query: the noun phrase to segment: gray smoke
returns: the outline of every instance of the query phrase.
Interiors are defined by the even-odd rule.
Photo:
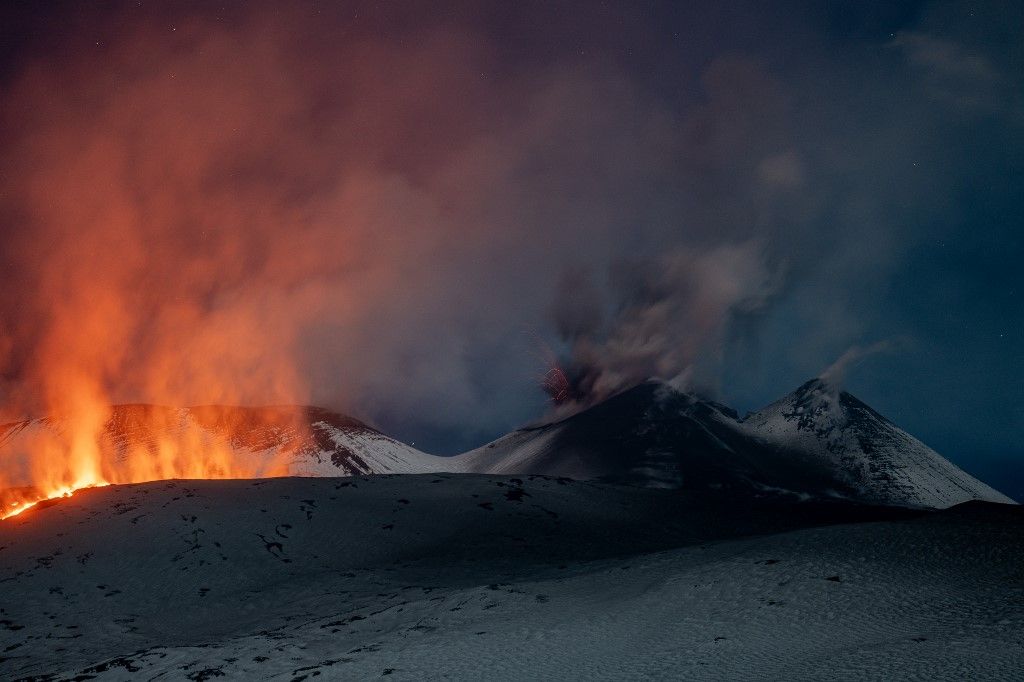
[[[1006,69],[957,36],[936,37],[927,25],[895,38],[821,41],[815,13],[779,13],[752,2],[727,8],[659,4],[688,35],[668,39],[659,23],[629,2],[569,16],[543,4],[459,3],[441,17],[431,3],[340,3],[315,9],[258,1],[230,6],[227,20],[212,6],[130,8],[111,21],[109,10],[85,9],[60,38],[5,64],[0,102],[0,215],[5,221],[0,243],[0,386],[6,401],[37,407],[40,393],[66,394],[39,365],[43,357],[63,358],[67,377],[88,362],[95,391],[114,401],[217,402],[310,402],[357,414],[407,439],[425,438],[455,451],[525,422],[545,409],[534,335],[552,345],[568,382],[565,404],[587,404],[654,375],[687,387],[719,384],[724,373],[775,381],[764,394],[780,393],[862,338],[888,336],[872,305],[909,252],[953,211],[946,151],[966,115],[1017,112],[1020,91]],[[209,366],[225,368],[216,394],[201,379]],[[771,357],[768,370],[753,359],[761,349]]]
[[[554,310],[556,326],[569,348],[564,370],[571,386],[562,402],[582,406],[592,404],[648,378],[662,378],[684,389],[690,388],[699,362],[714,362],[733,314],[753,313],[765,307],[780,290],[780,272],[771,270],[765,261],[763,244],[753,241],[695,249],[679,247],[659,257],[618,263],[611,271],[603,304],[608,316],[602,318],[593,299],[596,288],[589,280],[576,276],[564,278]],[[586,324],[582,324],[575,304],[582,298],[588,300]]]

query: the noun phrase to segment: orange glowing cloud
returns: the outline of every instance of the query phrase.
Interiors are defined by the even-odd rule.
[[[104,24],[99,46],[83,27],[68,44],[19,63],[0,96],[0,134],[6,167],[0,181],[0,216],[9,227],[1,237],[0,422],[15,423],[27,416],[55,416],[61,425],[33,435],[34,444],[0,461],[0,491],[34,487],[55,495],[74,487],[175,477],[259,476],[281,471],[279,463],[250,464],[184,429],[137,452],[122,452],[105,442],[114,404],[315,404],[380,414],[426,414],[440,429],[475,421],[511,427],[524,417],[521,396],[509,387],[535,392],[530,349],[514,347],[520,330],[542,323],[562,268],[575,262],[606,264],[642,229],[649,243],[667,243],[679,226],[654,214],[680,193],[664,181],[677,167],[682,147],[716,120],[708,111],[687,124],[649,98],[611,63],[578,55],[510,64],[484,32],[441,19],[359,30],[339,11],[332,22],[256,3],[231,22],[176,16],[174,22],[125,19]],[[157,411],[139,429],[164,432]]]

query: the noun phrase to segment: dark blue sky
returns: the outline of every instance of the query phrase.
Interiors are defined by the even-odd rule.
[[[41,242],[104,234],[88,221],[55,233],[25,187],[45,186],[62,206],[62,175],[33,139],[62,139],[67,160],[99,138],[139,186],[135,212],[163,211],[132,230],[145,249],[129,270],[101,286],[156,320],[172,301],[193,301],[196,328],[249,317],[270,299],[265,325],[288,342],[259,344],[256,359],[291,352],[305,391],[284,394],[350,411],[431,452],[457,452],[542,416],[549,407],[537,380],[556,361],[574,378],[585,401],[655,373],[749,411],[770,402],[827,367],[851,348],[881,345],[847,372],[848,389],[952,460],[1021,497],[1024,423],[1022,278],[1024,195],[1024,6],[1014,2],[804,2],[344,3],[49,3],[7,7],[0,16],[0,77],[5,149],[16,160],[3,178],[4,285],[3,389],[9,398],[56,390],[35,364],[34,348],[66,344],[52,323],[53,301],[36,295],[61,267],[30,259]],[[208,395],[185,383],[159,389],[135,368],[151,365],[146,324],[134,318],[104,341],[121,349],[97,381],[112,400],[204,401]],[[197,150],[203,182],[185,194],[173,192],[181,148]],[[230,275],[170,285],[194,254]],[[219,217],[229,201],[244,202],[251,214],[232,228]],[[232,230],[245,237],[248,270],[229,267],[239,257]],[[82,134],[47,127],[79,115]],[[237,401],[267,402],[258,391],[244,390]],[[287,268],[300,260],[309,270],[306,280]],[[351,265],[345,259],[353,243],[362,249]],[[299,214],[311,224],[287,226]]]

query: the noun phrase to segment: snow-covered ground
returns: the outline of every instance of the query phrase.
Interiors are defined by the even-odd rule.
[[[291,478],[250,481],[171,481],[94,489],[0,522],[0,678],[5,679],[441,679],[1019,679],[1024,657],[1024,516],[1019,506],[973,503],[940,512],[871,508],[836,502],[809,502],[645,489],[536,477],[465,475],[413,475],[342,478]]]

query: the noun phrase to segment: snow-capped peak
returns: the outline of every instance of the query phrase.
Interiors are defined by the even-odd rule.
[[[849,393],[841,390],[835,383],[818,378],[805,383],[792,393],[747,417],[743,423],[752,434],[773,446],[832,468],[842,481],[854,489],[858,497],[871,502],[936,507],[946,507],[974,499],[1006,503],[1013,501],[969,475]]]

